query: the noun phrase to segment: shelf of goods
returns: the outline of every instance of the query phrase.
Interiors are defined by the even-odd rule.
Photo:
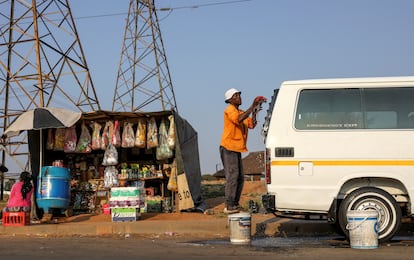
[[[174,192],[167,189],[168,178],[172,168],[175,167],[175,127],[173,117],[170,112],[150,113],[146,114],[126,113],[106,113],[99,113],[94,117],[90,114],[84,114],[79,122],[72,127],[64,129],[49,129],[45,135],[46,148],[44,162],[46,166],[55,164],[69,169],[71,180],[71,204],[74,214],[86,212],[95,213],[102,212],[105,206],[109,205],[113,214],[117,213],[134,215],[138,218],[138,213],[145,212],[172,212]],[[113,195],[123,190],[139,192],[139,197],[135,199]],[[134,208],[137,212],[133,214],[131,208]],[[133,204],[139,202],[138,206]],[[120,208],[127,208],[125,211]]]
[[[106,203],[108,199],[108,189],[103,188],[103,179],[91,179],[91,180],[80,182],[74,182],[71,192],[71,208],[74,213],[100,213],[102,210],[102,204]]]
[[[131,187],[142,186],[144,198],[144,204],[139,211],[142,213],[151,213],[172,212],[173,208],[172,201],[172,197],[174,197],[174,192],[167,189],[168,174],[174,166],[169,164],[146,166],[140,166],[136,163],[127,164],[123,163],[119,171],[112,169],[105,170],[105,185],[115,187]]]

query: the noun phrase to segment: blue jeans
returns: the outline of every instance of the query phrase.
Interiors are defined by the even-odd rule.
[[[239,206],[239,202],[241,195],[244,183],[244,177],[242,165],[241,154],[242,153],[238,152],[230,151],[221,146],[220,147],[220,154],[224,169],[224,174],[226,179],[225,192],[225,204],[228,209],[233,209],[238,206]]]

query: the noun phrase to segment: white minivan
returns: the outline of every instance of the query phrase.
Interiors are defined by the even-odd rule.
[[[262,197],[262,202],[267,211],[282,215],[324,215],[329,223],[337,224],[346,236],[347,212],[351,210],[375,210],[379,213],[377,226],[379,242],[383,242],[392,238],[399,229],[403,218],[410,220],[414,214],[414,77],[380,77],[376,78],[357,78],[285,81],[273,94],[262,131],[265,137],[267,194]]]

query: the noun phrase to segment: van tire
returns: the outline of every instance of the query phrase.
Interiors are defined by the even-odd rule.
[[[347,222],[347,212],[350,210],[376,210],[378,213],[378,224],[377,228],[378,232],[378,239],[380,243],[385,242],[390,240],[400,228],[401,224],[401,215],[402,217],[401,209],[394,198],[387,192],[381,189],[373,187],[365,187],[355,190],[348,195],[347,195],[340,205],[338,215],[339,224],[347,239],[349,240],[349,232],[346,228]]]

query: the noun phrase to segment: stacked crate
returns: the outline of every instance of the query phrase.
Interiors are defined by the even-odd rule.
[[[23,212],[3,212],[2,225],[5,226],[19,226],[30,225],[30,212],[25,212],[21,211]]]

